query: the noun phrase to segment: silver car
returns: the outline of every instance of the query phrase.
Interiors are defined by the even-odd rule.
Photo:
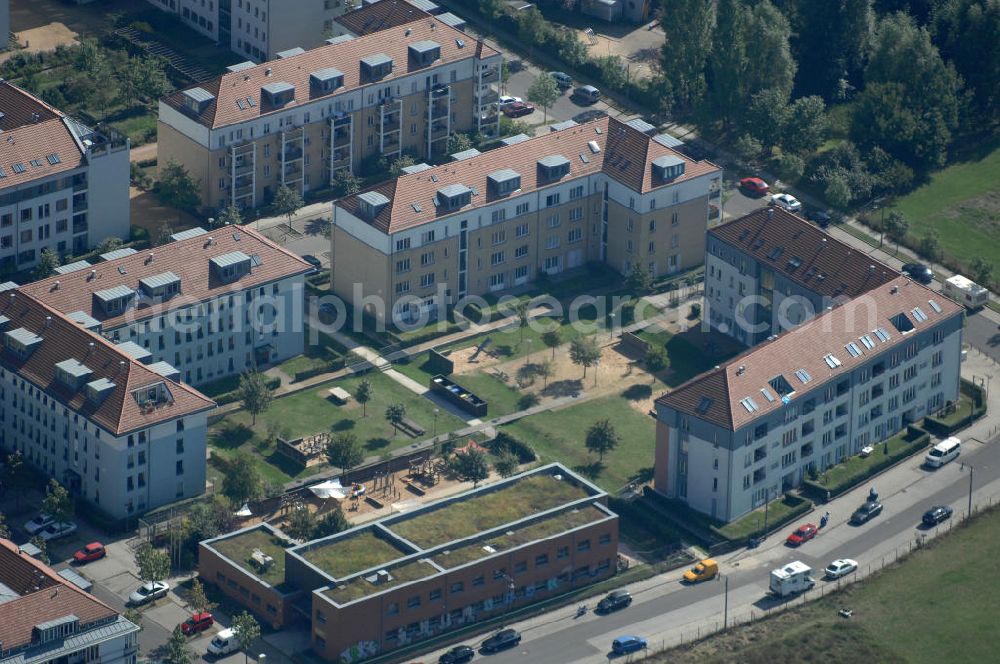
[[[137,589],[137,590],[130,594],[128,600],[130,605],[139,606],[151,602],[166,596],[169,590],[169,585],[163,581],[146,582]]]

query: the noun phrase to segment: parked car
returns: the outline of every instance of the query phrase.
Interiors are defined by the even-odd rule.
[[[514,102],[503,108],[502,111],[508,118],[515,118],[525,116],[534,112],[535,108],[532,104],[524,102]]]
[[[500,631],[488,638],[482,643],[481,647],[484,652],[495,652],[518,645],[521,641],[521,637],[520,633],[513,629],[505,629]]]
[[[772,195],[772,203],[786,210],[794,213],[801,211],[802,205],[800,201],[790,194],[786,193]]]
[[[878,500],[873,501],[868,501],[861,506],[852,514],[851,523],[858,525],[865,523],[882,512],[883,506]]]
[[[939,506],[934,506],[924,513],[922,520],[923,524],[930,526],[934,526],[951,517],[954,509],[946,505],[937,505]]]
[[[827,211],[816,209],[810,209],[807,213],[807,218],[812,221],[822,228],[827,228],[832,222],[832,215]]]
[[[718,573],[718,566],[717,562],[711,559],[705,559],[700,561],[690,569],[686,571],[683,576],[683,580],[689,583],[696,583],[714,578]]]
[[[572,119],[575,123],[582,124],[608,115],[607,111],[600,109],[590,109],[577,114]]]
[[[765,181],[758,177],[749,177],[740,179],[739,185],[742,190],[748,194],[760,196],[766,195],[769,191],[769,186]]]
[[[598,602],[597,611],[603,613],[607,613],[622,609],[627,607],[631,604],[633,599],[628,590],[617,590],[612,592]]]
[[[828,579],[837,579],[845,576],[857,570],[858,564],[855,560],[849,559],[839,559],[834,561],[826,567],[825,572]]]
[[[163,581],[156,581],[142,584],[138,589],[130,594],[128,600],[131,605],[138,606],[151,602],[166,596],[169,590],[169,584]]]
[[[311,265],[315,270],[319,270],[322,266],[321,261],[315,256],[310,254],[302,255],[302,259]]]
[[[454,647],[442,655],[438,660],[439,664],[460,664],[471,660],[475,657],[475,652],[473,648],[467,645],[460,645]]]
[[[807,541],[811,540],[818,533],[818,528],[814,524],[808,523],[801,526],[788,536],[785,543],[791,546],[797,546],[802,544]]]
[[[208,612],[203,612],[199,613],[195,613],[181,624],[182,633],[189,636],[209,629],[214,623],[214,618],[212,614]]]
[[[566,73],[558,71],[552,71],[548,73],[555,81],[558,87],[564,89],[572,87],[573,83],[572,78]]]
[[[596,87],[589,85],[584,85],[575,89],[572,96],[578,103],[585,104],[590,104],[595,103],[600,99],[601,95],[600,91]]]
[[[92,542],[77,550],[73,555],[73,560],[78,564],[82,564],[100,559],[106,556],[106,551],[104,545],[99,542]]]
[[[616,654],[625,654],[647,649],[647,641],[641,637],[628,635],[616,638],[612,643],[612,651]]]
[[[59,522],[51,524],[39,532],[37,535],[47,542],[67,537],[77,531],[77,525],[72,522]]]
[[[919,283],[926,285],[932,283],[934,279],[934,273],[928,266],[920,263],[907,263],[902,266],[902,272]]]
[[[36,535],[44,529],[55,522],[54,518],[44,513],[40,513],[38,516],[24,524],[24,529],[32,536]]]
[[[506,95],[501,95],[499,98],[499,105],[500,109],[502,109],[510,104],[523,102],[523,99],[519,97]]]
[[[208,654],[217,657],[221,657],[239,650],[239,641],[233,629],[228,628],[218,632],[207,647]]]

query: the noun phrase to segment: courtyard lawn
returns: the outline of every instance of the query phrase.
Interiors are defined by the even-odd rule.
[[[399,402],[406,406],[406,417],[424,428],[430,437],[435,422],[434,405],[431,401],[413,393],[381,373],[373,372],[364,377],[353,377],[335,380],[274,400],[267,411],[258,416],[256,427],[252,427],[250,414],[242,410],[231,413],[210,429],[209,443],[215,453],[228,457],[238,449],[249,452],[259,460],[262,471],[269,480],[283,482],[317,472],[321,467],[315,466],[305,470],[276,453],[267,442],[269,430],[287,438],[302,437],[322,432],[354,432],[364,447],[367,455],[379,455],[412,443],[414,439],[400,432],[395,432],[383,416],[388,405]],[[336,406],[326,395],[331,387],[342,387],[353,395],[362,378],[370,379],[375,394],[367,406],[367,417],[362,417],[363,407],[353,399],[344,406]],[[443,409],[437,416],[437,432],[442,433],[464,427],[464,422]]]
[[[533,448],[543,462],[558,461],[587,477],[610,493],[616,493],[630,482],[651,472],[655,443],[655,422],[653,418],[634,409],[622,395],[611,395],[578,404],[564,409],[542,413],[524,418],[504,427],[513,435]],[[598,457],[587,451],[585,441],[587,429],[595,422],[605,418],[610,419],[621,439],[620,445],[605,455],[603,463],[598,463]]]
[[[732,346],[710,353],[700,348],[684,337],[659,329],[646,329],[636,335],[651,344],[659,345],[665,348],[670,362],[670,367],[665,373],[667,386],[676,387],[724,362],[737,354],[736,342],[732,340]]]
[[[520,410],[518,401],[523,395],[508,384],[501,381],[494,376],[483,371],[476,371],[471,373],[451,376],[450,378],[463,387],[469,390],[484,400],[488,402],[488,417],[496,417],[512,413]]]
[[[967,266],[975,256],[981,256],[994,266],[1000,265],[1000,226],[996,222],[1000,209],[1000,147],[979,160],[957,163],[933,174],[929,182],[894,202],[891,208],[902,212],[909,223],[909,236],[919,238],[932,228],[938,232],[943,251]]]

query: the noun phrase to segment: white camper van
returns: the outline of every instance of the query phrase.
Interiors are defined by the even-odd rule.
[[[217,633],[207,647],[208,654],[217,657],[222,657],[231,653],[238,651],[240,646],[239,641],[233,629],[228,628]]]
[[[936,445],[929,451],[925,457],[925,464],[929,467],[935,468],[940,467],[958,457],[960,453],[961,449],[960,439],[956,437],[949,437]]]
[[[783,598],[811,589],[815,585],[815,581],[811,575],[812,569],[801,561],[794,561],[778,569],[773,570],[770,575],[770,590],[775,596]]]
[[[960,275],[954,275],[944,281],[942,290],[943,294],[970,309],[977,309],[986,305],[989,297],[988,290],[965,277]]]

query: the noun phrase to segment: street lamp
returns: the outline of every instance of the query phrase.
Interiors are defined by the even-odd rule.
[[[609,315],[610,320],[609,329],[609,340],[613,339],[614,335],[614,325],[615,313],[611,312]]]
[[[724,594],[724,608],[723,631],[727,629],[728,624],[728,574],[723,576],[725,585]]]
[[[967,518],[971,518],[973,486],[974,466],[967,464],[970,472],[969,477],[969,490],[968,495],[967,514]]]
[[[434,407],[433,411],[434,419],[434,435],[436,438],[437,434],[437,420],[439,413],[439,409]]]

